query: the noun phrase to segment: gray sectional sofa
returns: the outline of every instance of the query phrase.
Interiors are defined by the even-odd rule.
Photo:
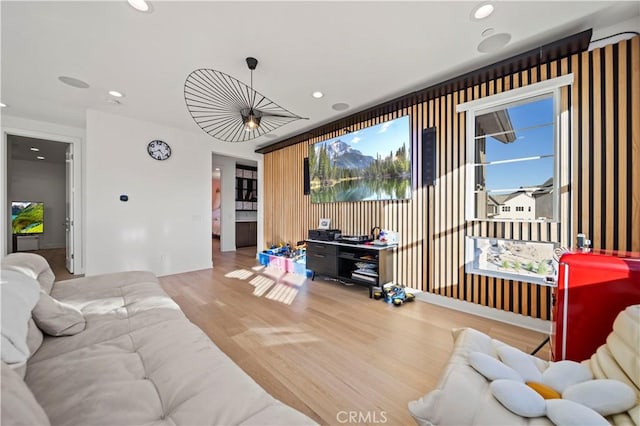
[[[237,366],[197,327],[188,320],[178,306],[161,288],[156,277],[148,272],[123,272],[56,282],[46,261],[36,254],[16,253],[2,259],[2,415],[1,424],[104,425],[150,425],[315,424],[311,419],[272,397]],[[34,303],[33,290],[27,295],[20,294],[24,288],[32,288],[37,279],[39,295]]]

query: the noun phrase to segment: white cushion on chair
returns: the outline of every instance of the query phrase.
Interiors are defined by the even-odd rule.
[[[503,406],[519,416],[526,417],[539,417],[545,415],[546,409],[546,404],[544,398],[529,386],[521,382],[510,380],[495,380],[490,384],[490,388],[493,395]]]
[[[519,350],[513,347],[505,345],[498,348],[498,355],[503,362],[521,375],[525,382],[542,382],[542,374],[533,360],[534,357]]]
[[[479,352],[473,352],[469,354],[468,359],[469,363],[472,367],[486,378],[491,381],[499,379],[508,379],[523,382],[522,376],[510,367],[489,355]]]
[[[564,360],[556,362],[550,364],[548,369],[542,373],[542,383],[561,393],[569,386],[589,380],[593,379],[593,375],[587,366],[574,361]]]
[[[571,426],[608,426],[609,422],[599,414],[593,410],[581,404],[569,400],[557,399],[547,401],[547,415],[556,425]]]
[[[567,399],[584,405],[604,416],[622,412],[628,410],[633,407],[636,401],[636,396],[632,388],[625,384],[615,380],[602,379],[598,380],[592,380],[570,386],[562,393],[563,399]]]

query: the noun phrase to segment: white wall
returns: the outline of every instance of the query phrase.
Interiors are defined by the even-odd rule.
[[[45,206],[44,223],[44,232],[40,237],[39,248],[44,249],[65,247],[65,229],[64,225],[65,217],[66,168],[64,163],[55,163],[39,161],[31,161],[11,160],[11,171],[8,181],[8,201],[43,201]]]
[[[86,273],[90,275],[101,273],[137,269],[150,270],[160,276],[211,267],[211,159],[208,144],[196,135],[173,128],[96,111],[90,109],[87,114],[86,170]],[[155,139],[165,140],[172,148],[172,156],[166,161],[153,160],[147,153],[147,143]],[[120,194],[129,196],[129,202],[119,201]]]

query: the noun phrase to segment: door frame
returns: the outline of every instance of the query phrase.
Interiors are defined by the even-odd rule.
[[[35,138],[70,144],[72,148],[73,159],[72,159],[74,195],[73,204],[73,215],[71,219],[74,224],[72,228],[74,249],[73,264],[74,274],[84,274],[83,215],[82,202],[83,198],[82,175],[82,138],[79,137],[26,129],[2,127],[2,140],[0,144],[0,164],[2,164],[2,174],[0,178],[0,182],[4,182],[1,186],[0,203],[3,213],[0,217],[10,217],[10,208],[8,204],[8,177],[7,136],[11,135]],[[11,236],[9,219],[4,224],[0,224],[0,255],[4,256],[8,254],[11,242],[8,240]]]

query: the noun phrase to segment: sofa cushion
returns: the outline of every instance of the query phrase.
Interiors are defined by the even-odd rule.
[[[14,426],[31,426],[50,425],[49,419],[23,380],[6,364],[2,361],[1,370],[1,393],[2,399],[0,420],[0,424]]]
[[[85,329],[85,319],[80,311],[76,308],[68,304],[58,301],[41,290],[39,300],[32,312],[33,318],[40,329],[49,335],[53,336],[74,335]]]
[[[160,322],[124,335],[51,358],[30,364],[27,372],[26,381],[48,414],[53,424],[81,424],[102,425],[125,424],[148,424],[162,420],[175,424],[239,424],[263,411],[267,414],[271,406],[280,404],[263,390],[212,343],[202,331],[184,319]],[[288,409],[288,422],[309,423],[309,419]],[[58,337],[49,339],[70,339],[70,337]]]
[[[37,326],[32,317],[28,322],[27,345],[31,356],[39,349],[43,342],[43,334],[41,330]]]
[[[48,294],[50,293],[55,280],[55,276],[45,258],[39,255],[32,253],[11,253],[3,258],[1,262],[2,269],[13,270],[29,276],[37,280],[44,291]]]
[[[29,320],[31,319],[31,311],[39,299],[40,287],[36,280],[19,272],[8,270],[2,270],[0,282],[1,308],[1,337],[2,341],[1,350],[2,361],[14,367],[18,367],[26,362],[30,355],[30,351],[27,342]]]
[[[52,296],[80,310],[87,321],[85,331],[72,336],[46,337],[42,346],[29,362],[26,381],[54,424],[84,424],[99,425],[156,423],[191,425],[235,424],[313,424],[309,418],[274,399],[236,365],[197,327],[189,322],[175,302],[164,292],[153,275],[145,272],[128,272],[56,282],[52,291]]]

